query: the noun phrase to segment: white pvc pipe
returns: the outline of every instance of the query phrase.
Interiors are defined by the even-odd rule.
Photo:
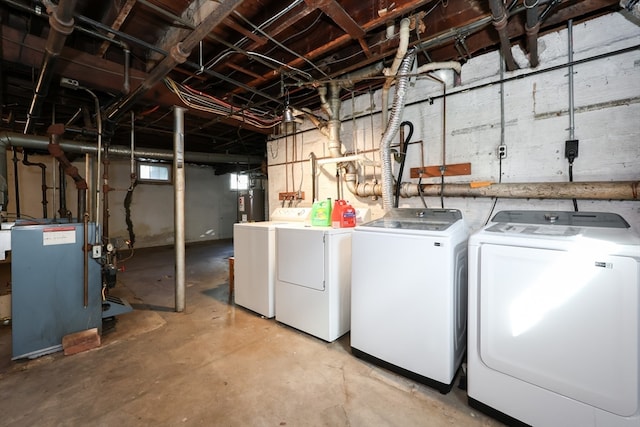
[[[374,165],[379,166],[380,162],[373,161],[366,158],[364,155],[359,154],[357,155],[351,155],[339,157],[335,157],[316,160],[316,164],[320,166],[327,164],[332,164],[346,162],[352,162],[352,161],[365,163],[368,165]]]
[[[185,271],[185,220],[184,216],[185,204],[184,135],[184,113],[186,109],[174,105],[174,165],[173,169],[174,189],[174,200],[175,267],[175,312],[183,312],[185,308],[185,279],[186,275]]]

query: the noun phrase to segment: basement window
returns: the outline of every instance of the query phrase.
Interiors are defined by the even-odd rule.
[[[230,190],[247,190],[249,185],[249,175],[232,173],[230,175]]]
[[[142,183],[171,184],[172,173],[172,165],[160,163],[137,162],[138,174],[138,181]]]

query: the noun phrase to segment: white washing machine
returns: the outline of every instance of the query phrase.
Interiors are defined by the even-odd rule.
[[[444,393],[449,391],[466,348],[467,244],[468,234],[460,211],[444,209],[401,209],[392,209],[381,219],[356,227],[352,238],[351,350],[354,355],[433,387]]]
[[[468,352],[468,395],[470,405],[512,424],[523,423],[536,426],[623,427],[640,427],[639,316],[640,292],[640,236],[634,234],[622,217],[609,213],[517,211],[505,211],[497,214],[489,224],[469,238],[469,329]]]
[[[270,221],[238,223],[234,224],[234,302],[267,318],[273,318],[275,314],[275,292],[276,262],[275,229],[278,224],[295,224],[301,228],[309,217],[312,208],[278,208],[271,214]]]
[[[290,225],[283,225],[276,228],[277,266],[276,293],[276,320],[282,323],[329,342],[333,341],[345,334],[350,328],[351,238],[354,228],[308,227],[302,228]],[[357,223],[368,221],[371,212],[367,209],[356,209]]]

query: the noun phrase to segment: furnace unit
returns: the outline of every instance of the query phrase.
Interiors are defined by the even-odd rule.
[[[16,223],[11,232],[12,264],[12,359],[33,358],[62,350],[62,337],[69,334],[95,328],[102,331],[101,260],[92,258],[92,250],[84,251],[84,223],[44,223],[32,221]],[[86,257],[88,272],[85,301],[84,265]],[[88,223],[88,236],[95,237],[95,224]]]

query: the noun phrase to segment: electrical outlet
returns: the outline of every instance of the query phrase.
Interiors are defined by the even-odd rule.
[[[63,87],[70,89],[74,89],[74,90],[79,88],[79,82],[76,80],[68,78],[63,77],[60,81],[60,86]]]
[[[499,145],[497,149],[497,155],[499,159],[505,159],[507,156],[507,146],[505,145]]]
[[[95,245],[93,246],[92,247],[92,256],[95,260],[95,258],[100,258],[102,254],[102,247],[99,245]]]

